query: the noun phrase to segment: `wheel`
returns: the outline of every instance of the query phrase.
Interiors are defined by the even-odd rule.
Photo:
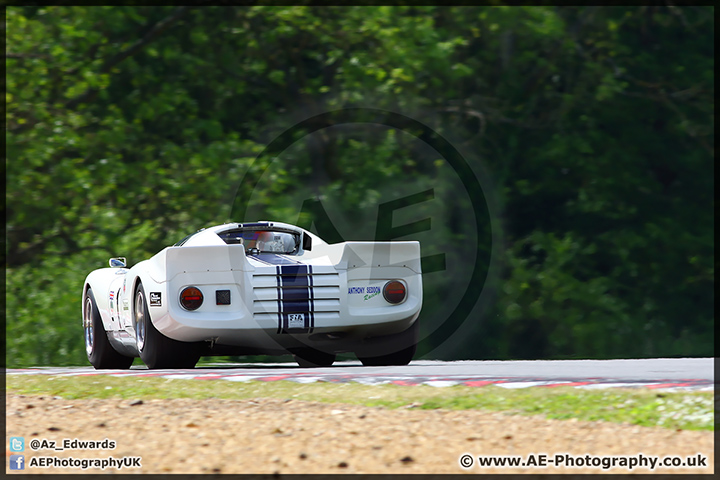
[[[416,351],[416,345],[411,345],[411,346],[396,352],[388,354],[376,356],[357,356],[364,366],[395,366],[408,365],[411,361]]]
[[[133,363],[133,357],[128,357],[117,352],[111,345],[101,319],[100,314],[95,301],[92,289],[88,288],[85,295],[84,302],[84,316],[83,320],[85,344],[88,359],[93,366],[97,369],[128,369]]]
[[[364,366],[393,366],[408,365],[412,360],[417,348],[419,327],[419,322],[416,320],[408,329],[402,332],[373,340],[369,341],[369,343],[362,351],[356,352],[356,355]]]
[[[332,365],[336,358],[335,354],[323,352],[312,348],[305,348],[292,351],[294,359],[299,365],[301,367],[307,368],[322,367],[328,367]]]
[[[134,306],[134,321],[137,347],[141,358],[149,369],[172,368],[194,368],[200,356],[196,343],[180,342],[166,337],[155,328],[151,320],[143,287],[141,283],[136,287]]]

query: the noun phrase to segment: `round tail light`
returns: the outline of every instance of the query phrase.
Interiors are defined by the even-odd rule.
[[[386,283],[383,289],[383,295],[386,301],[392,304],[398,304],[404,301],[407,293],[405,285],[402,282],[395,280]]]
[[[186,287],[181,291],[180,298],[180,302],[182,307],[187,310],[192,311],[198,309],[202,305],[203,301],[203,297],[202,293],[198,288],[194,287]]]

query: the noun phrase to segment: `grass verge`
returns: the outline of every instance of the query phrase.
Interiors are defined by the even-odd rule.
[[[448,409],[452,410],[471,409],[502,411],[510,415],[543,415],[549,418],[615,422],[642,426],[714,431],[713,392],[660,392],[641,389],[636,390],[624,389],[586,390],[568,387],[545,388],[541,387],[513,390],[492,386],[478,388],[461,386],[448,387],[379,385],[369,386],[353,383],[321,383],[301,384],[289,381],[264,382],[260,381],[238,382],[223,380],[193,380],[105,376],[65,377],[46,375],[6,375],[7,393],[58,396],[66,399],[111,398],[142,399],[159,398],[232,399],[277,398],[334,403],[347,403],[390,408]]]

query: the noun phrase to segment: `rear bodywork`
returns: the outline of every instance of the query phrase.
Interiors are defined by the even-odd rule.
[[[135,337],[133,299],[137,288],[142,288],[147,299],[150,318],[156,329],[165,336],[181,342],[205,342],[204,355],[249,354],[281,354],[290,349],[306,346],[334,353],[355,351],[373,339],[405,331],[417,320],[422,304],[422,284],[420,262],[420,246],[418,242],[347,242],[330,245],[301,228],[276,222],[266,222],[267,228],[282,228],[312,240],[292,254],[246,252],[245,244],[225,244],[219,235],[231,229],[243,228],[243,224],[228,224],[210,228],[194,234],[181,245],[169,247],[130,268],[107,268],[94,271],[86,278],[85,289],[92,287],[103,325],[114,349],[125,355],[138,356]],[[180,292],[190,285],[202,291],[203,303],[197,310],[189,311],[180,305]],[[383,289],[388,281],[398,280],[406,287],[406,298],[400,304],[392,304],[385,299]]]

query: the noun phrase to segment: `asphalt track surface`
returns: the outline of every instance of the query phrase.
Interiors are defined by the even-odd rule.
[[[129,370],[95,370],[91,367],[43,367],[6,370],[9,375],[20,374],[73,376],[104,375],[238,381],[268,381],[287,380],[301,383],[328,382],[336,383],[355,382],[366,384],[429,385],[438,387],[460,385],[479,387],[491,385],[507,388],[570,386],[580,388],[643,388],[677,390],[714,391],[714,358],[674,358],[670,359],[588,360],[526,361],[458,361],[450,362],[417,360],[406,366],[378,367],[364,367],[357,361],[339,362],[329,368],[302,368],[293,363],[265,364],[215,364],[198,366],[194,369],[164,370],[150,370],[136,365]]]

